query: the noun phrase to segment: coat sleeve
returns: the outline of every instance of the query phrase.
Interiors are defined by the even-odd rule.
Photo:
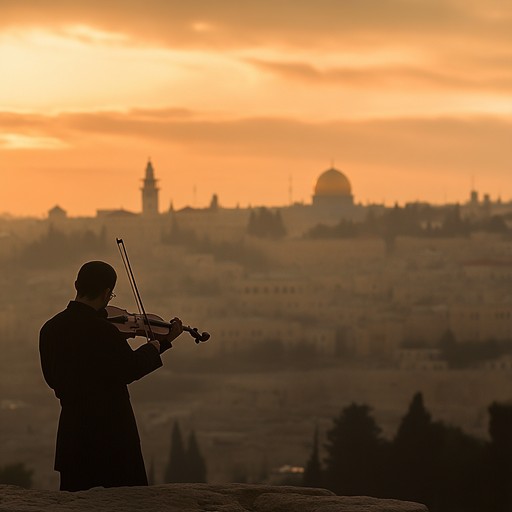
[[[45,380],[50,387],[54,389],[55,371],[55,342],[48,334],[48,327],[46,323],[40,330],[39,341],[39,349],[40,361],[43,374]]]
[[[155,347],[147,343],[134,350],[114,326],[107,324],[108,328],[106,328],[108,340],[105,345],[111,365],[109,364],[110,369],[123,384],[128,384],[141,378],[159,368],[163,365],[159,352]]]
[[[123,340],[126,346],[127,345],[134,363],[131,365],[127,365],[127,370],[125,376],[125,381],[127,384],[141,378],[159,368],[163,365],[159,352],[156,348],[148,343],[143,345],[134,351],[131,348],[126,340]]]

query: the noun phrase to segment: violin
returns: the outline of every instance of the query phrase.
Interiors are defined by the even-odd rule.
[[[165,336],[169,333],[172,326],[172,322],[167,322],[157,315],[146,313],[142,301],[129,260],[125,245],[122,239],[116,238],[116,242],[132,289],[137,306],[139,310],[139,314],[128,313],[126,310],[112,306],[107,306],[107,320],[111,321],[126,337],[133,337],[138,335],[146,337],[148,342],[161,336]],[[183,330],[189,333],[194,339],[197,344],[207,341],[210,337],[210,334],[206,332],[199,333],[198,329],[187,326],[183,326]]]
[[[144,314],[134,314],[115,306],[106,306],[107,316],[107,320],[111,322],[126,337],[147,336],[149,331],[157,339],[168,334],[172,326],[172,322],[167,322],[162,318],[157,315],[148,313]],[[188,326],[183,326],[183,330],[189,333],[194,339],[196,343],[205,342],[210,338],[210,334],[207,332],[200,333],[197,328]]]

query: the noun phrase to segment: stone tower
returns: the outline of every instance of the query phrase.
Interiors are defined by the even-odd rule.
[[[157,181],[154,176],[154,170],[151,162],[149,159],[145,171],[145,177],[143,181],[143,187],[141,188],[142,194],[142,212],[143,216],[154,216],[158,215],[158,195],[159,189],[156,185]]]

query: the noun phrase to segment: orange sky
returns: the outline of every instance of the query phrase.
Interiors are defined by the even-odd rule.
[[[1,0],[0,35],[0,213],[43,216],[56,202],[73,215],[92,215],[97,208],[123,208],[140,211],[140,180],[150,155],[161,187],[161,208],[207,205],[213,193],[218,193],[222,205],[283,205],[292,200],[310,202],[314,180],[332,162],[350,178],[356,202],[465,201],[473,180],[480,192],[512,199],[512,3],[506,0],[261,0],[252,3],[229,0],[108,0]]]

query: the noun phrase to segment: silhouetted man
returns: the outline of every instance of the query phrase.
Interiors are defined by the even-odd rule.
[[[171,343],[182,331],[181,320],[175,319],[169,334],[158,341],[152,341],[133,351],[125,338],[114,325],[107,321],[105,308],[111,299],[117,278],[115,270],[109,264],[99,261],[91,261],[82,266],[75,281],[76,297],[64,310],[45,323],[40,332],[40,357],[44,378],[62,404],[56,442],[55,470],[61,472],[60,490],[77,491],[99,486],[109,487],[135,485],[148,485],[137,427],[126,385],[163,366],[159,354],[171,347]]]

